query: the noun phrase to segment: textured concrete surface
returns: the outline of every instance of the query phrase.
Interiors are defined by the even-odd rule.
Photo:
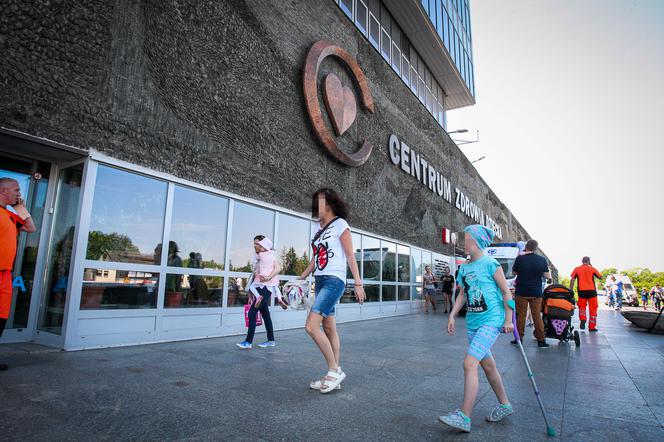
[[[0,373],[0,427],[6,440],[453,440],[586,440],[647,441],[664,439],[664,335],[648,335],[630,326],[615,312],[601,311],[599,334],[590,335],[583,331],[581,348],[550,341],[552,347],[541,351],[528,339],[526,349],[557,437],[546,439],[544,424],[517,348],[510,346],[508,335],[501,336],[494,352],[516,414],[495,425],[483,420],[496,401],[483,375],[471,435],[460,435],[436,422],[437,416],[458,407],[463,389],[461,361],[466,344],[463,320],[458,321],[458,336],[450,337],[443,333],[446,315],[415,315],[341,325],[342,365],[348,376],[342,390],[325,395],[308,389],[308,382],[321,375],[324,369],[319,353],[301,329],[277,333],[277,348],[243,351],[235,348],[236,337],[91,351],[20,354],[0,351],[0,357],[11,365],[10,371]]]
[[[352,223],[360,228],[450,255],[452,246],[443,246],[439,240],[442,227],[458,231],[471,220],[390,162],[387,145],[392,133],[416,150],[503,227],[504,240],[528,239],[528,234],[484,182],[469,161],[381,57],[331,0],[298,1],[294,0],[146,1],[34,1],[6,0],[0,10],[0,49],[7,63],[0,63],[0,126],[86,149],[94,149],[107,155],[213,187],[308,213],[310,192],[324,185],[339,189],[352,205]],[[357,59],[367,78],[377,108],[373,116],[360,111],[355,124],[338,141],[342,149],[354,150],[365,136],[376,146],[368,162],[360,168],[348,168],[332,160],[316,141],[305,111],[301,73],[307,50],[319,39],[328,39],[344,48]],[[351,84],[346,71],[337,61],[326,59],[318,75],[335,71],[345,85]],[[533,211],[545,202],[533,202]]]

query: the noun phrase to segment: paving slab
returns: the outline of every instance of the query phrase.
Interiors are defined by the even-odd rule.
[[[664,364],[664,335],[650,335],[630,325],[615,311],[600,310],[600,333],[581,332],[581,347],[550,340],[551,348],[539,349],[531,338],[523,342],[557,436],[549,439],[518,349],[510,344],[510,335],[500,335],[493,352],[516,414],[497,424],[483,421],[497,400],[482,372],[471,434],[453,432],[436,421],[438,416],[459,407],[463,392],[462,360],[467,346],[463,318],[457,321],[458,334],[452,338],[445,333],[446,314],[413,315],[339,325],[342,342],[342,366],[349,376],[341,389],[325,396],[308,388],[308,383],[325,373],[323,359],[301,328],[276,333],[276,348],[242,351],[234,347],[241,337],[231,337],[66,353],[27,344],[0,346],[0,359],[10,365],[10,371],[0,373],[0,416],[12,416],[0,422],[6,440],[188,440],[315,441],[396,440],[664,440],[664,384],[661,380]]]

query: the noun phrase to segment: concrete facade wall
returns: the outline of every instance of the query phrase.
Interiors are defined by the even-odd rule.
[[[106,155],[234,193],[303,212],[309,211],[311,192],[324,185],[338,189],[352,206],[351,225],[445,254],[453,254],[452,246],[440,244],[441,228],[459,231],[472,220],[390,162],[387,139],[393,133],[420,153],[442,173],[503,227],[503,242],[529,238],[525,230],[489,188],[455,144],[332,0],[293,1],[225,0],[200,2],[191,0],[139,1],[33,1],[8,0],[0,11],[0,49],[6,56],[0,67],[0,126],[71,145],[99,151]],[[328,39],[354,55],[366,75],[376,105],[373,116],[359,110],[356,122],[337,142],[349,151],[365,137],[372,141],[375,149],[365,165],[352,169],[333,160],[317,142],[307,115],[302,90],[302,70],[307,50],[319,39]],[[336,72],[347,86],[351,84],[345,68],[327,58],[320,72]]]

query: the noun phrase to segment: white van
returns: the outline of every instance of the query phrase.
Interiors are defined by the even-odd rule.
[[[501,265],[507,279],[515,278],[512,272],[514,263],[519,253],[519,249],[516,243],[504,243],[502,244],[495,244],[485,249],[485,255],[496,259]]]
[[[622,280],[623,286],[623,305],[635,306],[639,305],[637,292],[630,279],[628,276],[619,274],[613,274],[607,276],[605,283],[605,288],[607,284],[608,284],[613,282],[611,277],[615,277],[616,279],[615,283]]]

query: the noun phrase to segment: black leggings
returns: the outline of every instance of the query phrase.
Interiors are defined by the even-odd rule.
[[[274,341],[274,336],[273,327],[270,315],[269,306],[271,298],[271,291],[263,286],[256,289],[263,297],[260,307],[257,309],[252,302],[252,304],[248,313],[249,327],[247,333],[246,342],[252,343],[255,333],[257,318],[257,313],[260,311],[267,333],[267,341]]]

